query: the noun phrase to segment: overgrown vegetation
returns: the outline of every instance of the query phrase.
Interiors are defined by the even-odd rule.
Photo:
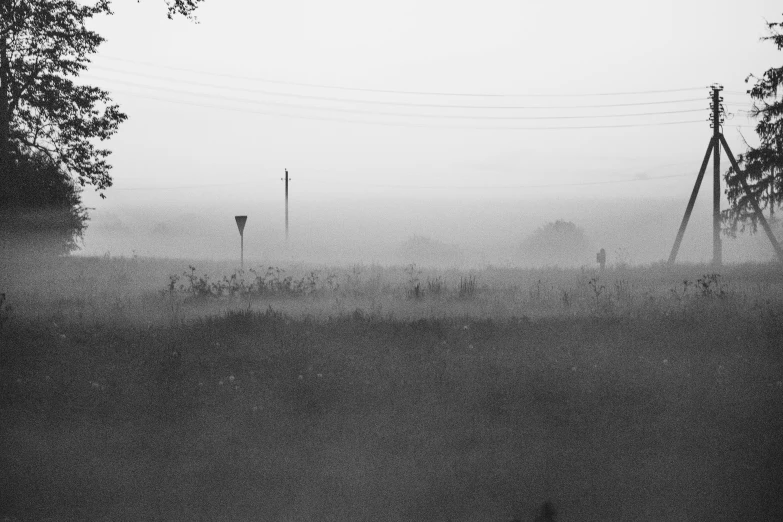
[[[107,257],[103,259],[65,259],[27,280],[22,274],[1,281],[9,299],[0,304],[0,489],[0,516],[12,519],[435,520],[533,520],[548,498],[557,509],[559,520],[702,519],[775,520],[783,513],[783,438],[783,279],[777,266],[728,267],[719,275],[704,266],[626,268],[606,271],[485,269],[468,273],[411,267],[266,267],[240,272],[216,264]]]
[[[77,249],[88,219],[87,210],[81,205],[81,190],[63,170],[42,153],[29,156],[21,155],[16,158],[15,168],[3,176],[4,182],[13,187],[14,195],[10,194],[11,189],[7,188],[0,195],[0,237],[5,255],[25,256],[33,253],[37,256],[67,254]]]

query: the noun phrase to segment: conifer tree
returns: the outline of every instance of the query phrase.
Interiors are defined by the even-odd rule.
[[[755,199],[762,210],[767,209],[772,216],[783,200],[783,67],[771,67],[760,77],[751,74],[745,81],[754,83],[748,92],[754,102],[750,112],[751,116],[759,119],[755,129],[761,143],[756,147],[751,147],[737,158],[742,171],[738,173],[731,167],[725,177],[730,208],[723,212],[723,217],[730,225],[729,232],[733,234],[739,229],[744,230],[748,225],[755,233],[758,219],[751,204],[751,197]],[[775,45],[778,50],[783,50],[783,22],[768,23],[769,36],[762,37],[762,41],[768,41]],[[741,182],[743,178],[750,190],[750,194],[746,193]]]

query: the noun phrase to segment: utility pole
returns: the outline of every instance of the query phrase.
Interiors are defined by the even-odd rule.
[[[285,172],[285,179],[284,177],[285,183],[285,232],[286,242],[288,242],[289,236],[289,209],[288,205],[289,195],[289,175],[286,167]]]
[[[712,114],[711,126],[713,129],[713,263],[715,267],[720,267],[722,263],[721,226],[720,205],[720,135],[721,137],[720,124],[723,122],[722,117],[722,109],[720,93],[723,87],[715,83],[712,87],[712,104],[711,102]]]
[[[707,149],[669,258],[668,263],[674,264],[690,216],[712,152],[713,158],[713,262],[715,266],[720,266],[722,262],[720,202],[720,151],[722,146],[725,151],[732,166],[739,176],[744,176],[731,151],[725,138],[720,130],[720,126],[723,122],[720,92],[724,88],[716,84],[712,86],[711,105],[712,112],[710,119],[713,131]],[[777,241],[755,198],[745,180],[741,177],[741,182],[743,189],[748,196],[755,213],[774,249],[779,259],[783,264],[783,249]]]

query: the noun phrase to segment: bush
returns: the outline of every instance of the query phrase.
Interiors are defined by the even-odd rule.
[[[561,220],[551,222],[538,229],[530,236],[524,240],[521,246],[521,258],[526,264],[538,266],[578,266],[590,262],[592,253],[589,242],[583,230],[573,223]]]
[[[43,154],[36,154],[31,156],[19,155],[11,172],[5,177],[8,185],[2,193],[0,204],[0,236],[3,248],[8,250],[11,254],[62,255],[77,249],[88,219],[87,211],[81,205],[81,187],[75,184],[68,174]]]

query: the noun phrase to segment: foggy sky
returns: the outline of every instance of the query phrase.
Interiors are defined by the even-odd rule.
[[[319,236],[366,235],[369,242],[380,240],[367,223],[381,223],[384,237],[403,238],[415,232],[457,243],[512,242],[548,220],[572,218],[596,236],[614,233],[591,223],[609,218],[578,201],[651,199],[665,202],[661,236],[673,238],[710,136],[707,85],[721,82],[728,116],[724,133],[736,155],[744,150],[742,135],[754,143],[752,124],[740,110],[750,108],[744,78],[779,63],[779,51],[758,39],[765,34],[765,20],[779,20],[781,7],[773,1],[725,2],[692,1],[426,2],[295,1],[279,3],[238,0],[208,0],[198,12],[199,23],[166,19],[164,3],[147,0],[143,2],[114,2],[115,16],[98,20],[91,26],[108,39],[83,80],[108,89],[130,118],[111,141],[114,186],[103,201],[89,188],[83,195],[94,221],[86,236],[85,252],[94,252],[112,243],[105,224],[116,220],[140,234],[158,223],[170,223],[168,233],[194,234],[180,217],[189,213],[232,226],[232,215],[249,214],[248,234],[254,225],[269,245],[282,238],[282,169],[291,171],[292,217],[300,238],[331,225]],[[480,109],[388,105],[393,103],[439,105],[524,106],[532,109]],[[631,127],[556,130],[551,128],[670,123],[680,121],[693,123]],[[708,176],[696,212],[707,213],[711,184]],[[436,93],[415,95],[326,88],[322,86]],[[627,95],[581,96],[586,94],[685,89],[695,90]],[[612,219],[618,227],[633,219],[632,203]],[[455,116],[541,118],[558,119],[470,120]],[[696,112],[639,116],[595,117],[683,110]],[[581,214],[547,203],[568,199]],[[631,106],[558,109],[550,108],[610,104]],[[464,93],[505,96],[447,96],[441,93]],[[115,251],[131,248],[114,236]],[[204,246],[205,257],[221,250]],[[695,100],[675,103],[649,104],[656,101]],[[345,99],[339,103],[311,97]]]

